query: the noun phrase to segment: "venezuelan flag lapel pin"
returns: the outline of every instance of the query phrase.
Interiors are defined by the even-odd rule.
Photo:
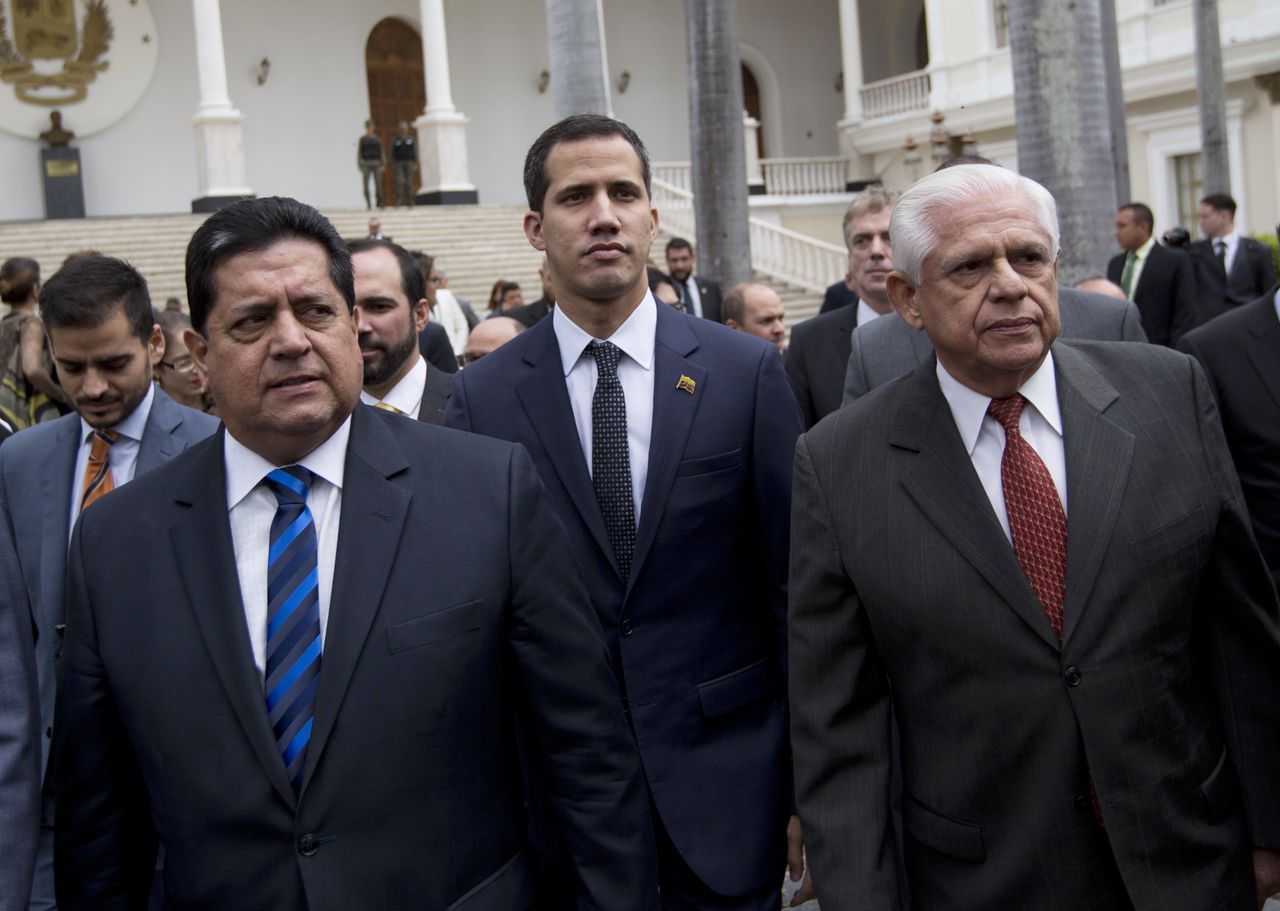
[[[677,390],[683,391],[692,394],[696,391],[696,382],[690,377],[686,375],[681,375],[677,384]]]

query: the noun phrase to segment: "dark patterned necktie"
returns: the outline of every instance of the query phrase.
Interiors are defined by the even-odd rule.
[[[1026,401],[1021,395],[991,400],[988,411],[1005,428],[1006,440],[1001,463],[1002,486],[1011,534],[1017,558],[1058,638],[1062,638],[1065,586],[1067,525],[1061,501],[1051,475],[1035,450],[1020,434],[1019,419]]]
[[[278,506],[271,528],[268,567],[268,598],[266,664],[264,686],[269,719],[294,790],[298,790],[311,731],[321,655],[317,534],[312,514],[305,501],[314,475],[299,465],[271,471],[264,480],[277,498]]]
[[[593,342],[588,349],[597,363],[597,380],[592,402],[592,482],[622,579],[628,581],[636,536],[633,496],[629,456],[625,397],[617,373],[621,350],[609,342]]]
[[[1226,254],[1227,246],[1225,241],[1217,240],[1214,245],[1216,258],[1225,275],[1226,269]]]

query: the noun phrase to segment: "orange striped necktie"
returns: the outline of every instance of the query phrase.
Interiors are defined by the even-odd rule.
[[[94,430],[91,439],[91,447],[85,475],[81,506],[82,511],[115,488],[109,460],[109,450],[120,436],[115,430]]]
[[[386,411],[391,413],[403,415],[405,413],[396,407],[385,402],[379,402],[372,406],[377,409]]]

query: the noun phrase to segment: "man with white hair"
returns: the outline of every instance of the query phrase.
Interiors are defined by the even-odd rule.
[[[1255,909],[1280,883],[1280,641],[1275,590],[1254,542],[1207,381],[1192,359],[1156,346],[1058,340],[1057,213],[1051,195],[1035,182],[991,166],[958,166],[927,176],[902,196],[891,218],[895,268],[887,286],[901,319],[927,334],[937,355],[907,376],[866,395],[801,438],[796,451],[790,580],[789,667],[797,802],[822,911],[887,911],[905,906],[952,909]],[[902,782],[900,823],[890,813],[890,777]],[[895,722],[902,749],[889,748]]]

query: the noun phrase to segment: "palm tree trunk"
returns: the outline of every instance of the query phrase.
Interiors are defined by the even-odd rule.
[[[1115,0],[1100,0],[1100,13],[1102,25],[1102,39],[1107,88],[1108,116],[1111,129],[1112,149],[1116,187],[1116,208],[1130,201],[1130,169],[1127,142],[1126,111],[1123,89],[1115,7]]]
[[[601,0],[546,0],[550,82],[554,115],[557,120],[574,113],[608,114],[610,105],[608,89]]]
[[[1116,211],[1116,186],[1102,44],[1098,39],[1101,28],[1100,0],[1015,0],[1009,4],[1010,43],[1014,75],[1016,131],[1020,172],[1046,186],[1058,202],[1061,237],[1060,280],[1067,284],[1103,270],[1112,251],[1109,227]]]
[[[1193,0],[1196,55],[1196,75],[1202,149],[1203,193],[1231,193],[1226,126],[1225,91],[1220,38],[1217,0]]]
[[[746,171],[743,124],[743,99],[736,16],[736,0],[684,0],[689,78],[689,115],[693,190],[697,224],[697,253],[700,271],[730,286],[751,279]]]

